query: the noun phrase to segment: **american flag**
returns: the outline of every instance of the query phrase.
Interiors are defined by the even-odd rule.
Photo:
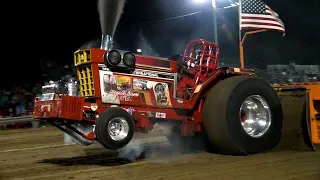
[[[260,0],[241,0],[240,19],[240,30],[245,29],[263,29],[276,30],[285,33],[285,28],[284,24],[277,13],[273,11],[270,7]]]

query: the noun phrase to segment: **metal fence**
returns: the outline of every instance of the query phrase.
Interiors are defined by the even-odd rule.
[[[39,119],[33,119],[33,118],[30,114],[30,116],[13,117],[1,118],[0,120],[0,124],[7,124],[21,122],[39,121]]]

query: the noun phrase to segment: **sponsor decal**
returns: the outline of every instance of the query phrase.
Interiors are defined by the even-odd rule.
[[[120,101],[132,101],[132,97],[139,97],[139,93],[137,93],[129,91],[120,91],[110,90],[110,92],[108,93],[115,95],[115,98],[119,100]]]
[[[158,75],[154,73],[150,72],[140,71],[134,71],[134,73],[132,74],[143,76],[154,77],[158,77]]]
[[[158,118],[166,118],[166,113],[164,113],[156,112],[155,117]]]

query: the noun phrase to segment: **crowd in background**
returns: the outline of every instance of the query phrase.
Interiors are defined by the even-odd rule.
[[[297,65],[293,63],[292,63],[288,65],[268,65],[266,69],[267,70],[261,71],[263,70],[256,70],[257,75],[267,80],[272,84],[279,83],[283,83],[304,82],[315,82],[320,81],[320,67],[316,65]]]
[[[33,110],[33,103],[35,96],[37,96],[41,94],[41,84],[32,85],[30,84],[26,84],[28,85],[18,86],[13,86],[12,88],[8,89],[0,89],[0,118],[7,117],[12,117],[26,115],[32,114]]]

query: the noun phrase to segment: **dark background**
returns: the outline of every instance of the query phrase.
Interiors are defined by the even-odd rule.
[[[14,83],[32,83],[41,80],[40,60],[49,60],[61,64],[73,64],[73,52],[84,43],[101,35],[97,10],[97,2],[93,0],[49,0],[47,1],[29,2],[12,1],[8,4],[3,6],[7,11],[2,12],[2,67],[1,74],[4,80],[2,84],[5,86]],[[190,0],[128,0],[114,38],[115,38],[117,48],[135,51],[139,47],[148,54],[167,57],[182,52],[185,45],[189,40],[201,38],[213,41],[213,27],[212,10],[210,4],[196,5]],[[268,32],[253,36],[247,39],[245,47],[246,64],[255,64],[262,67],[266,64],[285,64],[292,62],[299,64],[318,64],[320,60],[318,55],[320,36],[320,26],[318,22],[320,2],[315,0],[265,0],[264,2],[271,6],[280,16],[286,26],[287,32],[284,38],[278,32]],[[219,24],[219,42],[222,59],[238,59],[238,15],[237,8],[221,11],[218,18]],[[166,21],[157,21],[190,13],[197,11],[203,12],[192,16]],[[218,6],[229,4],[229,0],[218,0]]]

